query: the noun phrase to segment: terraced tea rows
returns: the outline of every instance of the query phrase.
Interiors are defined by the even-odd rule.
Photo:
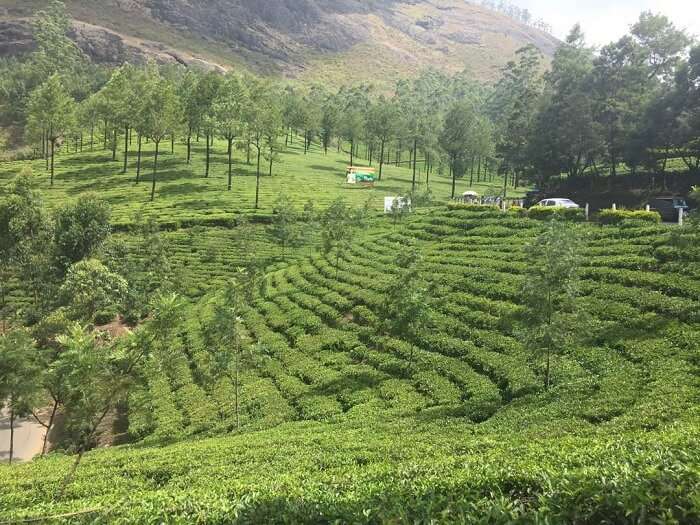
[[[431,210],[388,232],[368,234],[338,257],[334,254],[309,256],[268,274],[242,315],[257,356],[248,362],[243,384],[242,407],[246,428],[261,428],[292,420],[339,422],[400,419],[409,416],[436,417],[440,415],[496,424],[519,406],[517,418],[542,420],[546,415],[592,425],[622,417],[645,400],[638,394],[649,391],[646,401],[663,402],[653,389],[661,387],[658,379],[685,351],[682,342],[667,340],[679,332],[696,334],[700,313],[700,288],[696,281],[678,273],[658,255],[669,249],[670,231],[667,227],[629,224],[619,227],[582,226],[583,248],[582,301],[591,318],[592,342],[556,358],[554,380],[560,401],[551,404],[541,393],[541,364],[530,356],[507,320],[521,310],[519,294],[530,267],[524,246],[542,230],[542,223],[487,209]],[[386,286],[397,272],[395,257],[403,245],[412,243],[424,254],[418,273],[431,294],[431,328],[412,342],[388,335],[383,326]],[[189,412],[190,380],[169,375],[167,394],[178,411],[179,431],[195,434],[202,431]],[[196,385],[215,407],[231,386],[209,381],[203,345],[194,344],[201,358],[188,360]],[[206,434],[231,428],[231,414],[218,414],[212,408]],[[154,424],[149,431],[154,435],[173,435]],[[677,400],[682,407],[692,399]],[[687,374],[688,385],[696,383]]]

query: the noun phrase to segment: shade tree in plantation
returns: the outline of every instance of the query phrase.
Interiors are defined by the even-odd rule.
[[[185,128],[187,152],[186,160],[187,164],[191,164],[192,150],[192,138],[199,130],[201,126],[202,111],[198,88],[201,74],[192,69],[188,69],[179,79],[177,86],[177,93],[181,101],[185,124]]]
[[[97,195],[89,193],[80,197],[74,202],[60,207],[54,214],[55,229],[54,234],[54,255],[58,269],[64,271],[73,264],[93,255],[107,238],[111,231],[110,220],[111,212],[108,204]]]
[[[49,145],[50,165],[50,183],[53,187],[55,171],[55,152],[61,141],[74,125],[76,114],[75,102],[66,89],[62,80],[58,74],[54,74],[43,84],[31,94],[28,105],[28,129],[38,129],[45,130],[46,139]]]
[[[51,267],[51,257],[50,248],[53,237],[53,222],[43,203],[40,195],[36,190],[36,181],[30,169],[26,168],[8,185],[7,192],[0,200],[0,285],[0,306],[5,310],[7,287],[11,276],[15,276],[26,287],[25,291],[29,297],[33,298],[33,307],[38,310],[48,290],[45,283]],[[3,315],[3,329],[6,323]]]
[[[342,113],[339,130],[341,137],[349,143],[350,166],[354,166],[357,147],[365,132],[365,118],[363,113],[359,108],[353,107],[347,107]]]
[[[97,314],[101,315],[108,314],[110,322],[121,306],[128,293],[128,284],[124,278],[112,272],[99,261],[95,259],[87,259],[79,262],[71,266],[68,270],[64,281],[59,290],[60,300],[65,304],[72,319],[83,322],[93,322]]]
[[[321,103],[323,94],[316,88],[305,94],[301,99],[298,108],[298,124],[304,135],[304,153],[308,153],[310,147],[313,140],[319,132],[322,123],[323,113]]]
[[[266,151],[270,151],[270,162],[273,160],[277,139],[280,135],[283,123],[282,114],[278,105],[279,93],[271,83],[265,80],[252,78],[247,80],[249,92],[245,114],[246,126],[250,143],[256,150],[256,182],[255,209],[259,209],[260,195],[261,161]]]
[[[282,257],[286,260],[287,251],[290,247],[294,247],[300,244],[303,238],[303,231],[301,223],[302,218],[296,209],[293,202],[288,196],[283,194],[276,201],[273,209],[272,224],[268,227],[268,232],[273,241],[282,248]],[[304,218],[309,218],[308,211]]]
[[[384,302],[382,313],[384,320],[384,326],[388,333],[395,337],[401,338],[415,344],[418,338],[429,329],[430,315],[429,299],[427,287],[421,278],[420,271],[421,255],[414,245],[409,244],[400,248],[395,260],[395,265],[398,270],[383,290]],[[409,368],[413,365],[413,351],[414,345],[411,345],[411,353],[408,360]]]
[[[114,126],[113,135],[113,158],[116,158],[117,141],[120,127],[124,134],[124,155],[122,173],[126,173],[128,168],[130,134],[139,117],[140,111],[140,94],[142,90],[141,85],[143,78],[143,71],[127,64],[115,70],[110,79],[101,92],[106,119]]]
[[[389,100],[382,96],[374,102],[370,108],[367,121],[368,133],[379,145],[379,167],[378,180],[382,180],[385,157],[389,143],[394,140],[399,132],[401,115],[397,106],[392,100]]]
[[[85,452],[96,446],[104,421],[121,403],[125,402],[137,368],[147,355],[145,346],[135,344],[128,338],[109,343],[99,342],[95,332],[86,330],[78,324],[74,324],[63,334],[57,337],[57,341],[60,346],[58,357],[52,365],[53,372],[62,378],[66,393],[63,403],[63,438],[65,448],[75,454],[75,460],[60,484],[55,495],[56,500],[62,499],[75,474]]]
[[[535,175],[537,184],[542,187],[547,177],[558,177],[563,171],[570,177],[580,177],[595,161],[602,151],[602,131],[595,120],[594,101],[589,95],[591,88],[591,75],[593,71],[594,50],[586,45],[581,28],[577,25],[573,29],[562,46],[556,51],[549,71],[545,76],[544,102],[535,120],[530,149],[530,153],[536,170]]]
[[[228,190],[232,190],[232,166],[234,146],[234,140],[243,135],[246,124],[245,117],[245,108],[249,105],[248,93],[244,84],[239,76],[232,74],[228,74],[222,84],[221,88],[212,106],[212,110],[219,135],[227,142],[228,168]]]
[[[155,149],[152,175],[151,202],[155,200],[156,185],[158,169],[159,149],[162,141],[173,134],[180,128],[183,119],[181,105],[173,84],[156,72],[152,72],[144,83],[144,89],[142,94],[141,123],[144,133],[154,144]]]
[[[214,112],[214,104],[221,91],[223,79],[220,75],[214,72],[210,72],[200,77],[193,95],[195,100],[187,103],[192,104],[193,108],[188,108],[188,111],[195,110],[199,112],[199,130],[204,136],[206,141],[205,148],[205,178],[209,177],[211,165],[211,149],[217,128],[217,123],[216,116]]]
[[[330,255],[334,253],[336,273],[339,271],[339,265],[341,257],[350,247],[355,235],[355,231],[363,217],[358,217],[355,212],[347,203],[344,199],[338,198],[330,204],[328,208],[321,213],[320,218],[322,245],[322,249],[325,255]]]
[[[324,154],[327,154],[332,142],[333,138],[337,135],[341,120],[340,104],[336,95],[332,94],[328,94],[322,103],[322,112],[319,132]]]
[[[497,152],[502,161],[504,170],[514,175],[514,186],[518,186],[519,179],[530,170],[532,163],[529,155],[530,149],[529,145],[533,130],[542,88],[541,68],[542,56],[539,50],[533,45],[529,45],[517,51],[515,60],[509,62],[503,69],[503,75],[491,98],[490,111],[495,124],[497,140]]]
[[[483,132],[484,119],[480,118],[472,102],[468,101],[456,102],[447,113],[439,140],[440,147],[447,154],[452,180],[451,198],[455,198],[456,188],[456,179],[464,176],[468,160],[476,155],[479,148],[483,147],[480,141]]]
[[[219,293],[210,300],[211,313],[203,323],[206,340],[212,343],[209,348],[213,358],[213,372],[216,378],[227,378],[234,386],[234,397],[233,401],[236,424],[236,430],[240,430],[241,373],[245,352],[249,345],[246,339],[242,316],[245,299],[245,288],[249,284],[245,270],[239,269],[234,278],[230,279]]]
[[[0,408],[7,411],[10,425],[10,433],[8,462],[12,463],[14,456],[14,438],[15,426],[18,419],[29,416],[36,406],[41,403],[41,387],[40,376],[42,369],[32,338],[25,330],[16,329],[6,333],[0,334]]]
[[[520,315],[520,332],[526,346],[533,356],[544,361],[544,388],[549,390],[551,383],[553,358],[566,350],[581,334],[585,333],[583,312],[580,308],[577,300],[580,268],[581,264],[580,241],[572,224],[557,220],[552,220],[545,231],[528,247],[531,263],[529,274],[523,286],[521,296],[525,308]]]

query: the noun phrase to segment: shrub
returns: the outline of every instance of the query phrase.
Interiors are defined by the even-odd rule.
[[[608,225],[619,224],[624,221],[631,220],[657,224],[661,222],[661,217],[659,213],[654,211],[636,210],[622,210],[604,209],[599,212],[598,219],[601,224]]]
[[[581,221],[585,220],[585,214],[584,209],[576,208],[548,207],[536,206],[529,209],[527,213],[529,218],[539,220],[549,220],[553,218],[557,218],[569,221]]]
[[[486,213],[498,209],[497,206],[488,205],[470,204],[458,202],[450,202],[446,205],[448,210],[467,210],[482,213]]]

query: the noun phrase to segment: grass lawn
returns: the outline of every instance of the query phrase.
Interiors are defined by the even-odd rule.
[[[94,152],[64,153],[56,157],[56,175],[53,189],[49,185],[49,176],[41,159],[30,163],[40,180],[39,188],[50,207],[88,192],[95,192],[111,204],[114,224],[132,223],[136,212],[155,217],[161,222],[215,218],[232,218],[237,215],[255,213],[255,166],[245,164],[246,151],[235,150],[233,191],[227,192],[227,167],[226,144],[222,141],[215,141],[209,178],[204,178],[205,162],[204,143],[193,143],[192,164],[186,165],[186,145],[176,143],[175,154],[170,154],[170,144],[162,145],[155,202],[150,202],[150,181],[153,158],[153,144],[145,145],[142,166],[142,183],[135,185],[136,153],[131,151],[128,173],[122,174],[123,152],[118,152],[117,161],[112,161],[111,152],[102,150],[102,145],[96,145]],[[406,167],[385,166],[383,180],[373,188],[345,185],[345,169],[349,162],[348,157],[333,150],[326,154],[315,144],[305,156],[302,143],[298,140],[283,151],[273,166],[273,176],[269,178],[267,162],[263,160],[261,186],[260,213],[269,215],[277,198],[285,193],[300,207],[311,199],[318,210],[340,196],[357,205],[362,205],[369,199],[376,210],[382,211],[385,196],[403,195],[411,190],[412,171]],[[449,199],[452,180],[445,174],[439,175],[436,168],[431,176],[430,187],[436,200]],[[0,163],[0,190],[26,163],[21,162]],[[482,194],[502,191],[502,179],[494,178],[494,182],[477,184],[473,189]],[[457,183],[457,195],[467,190],[469,181],[467,176]],[[419,191],[425,190],[425,173],[421,170]],[[509,197],[523,194],[509,189]],[[359,159],[355,163],[360,165],[366,161]]]

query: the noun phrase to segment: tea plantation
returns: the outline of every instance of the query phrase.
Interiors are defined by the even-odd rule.
[[[580,300],[586,313],[586,338],[552,360],[552,388],[542,388],[543,363],[528,352],[511,320],[523,309],[520,295],[532,264],[525,247],[546,227],[546,223],[487,207],[441,206],[422,209],[399,224],[381,216],[340,255],[307,248],[270,267],[241,313],[241,324],[252,349],[244,361],[238,397],[230,379],[215,379],[213,358],[199,328],[207,315],[209,300],[236,264],[234,229],[208,229],[193,236],[185,230],[172,232],[178,261],[196,272],[191,297],[199,297],[170,345],[169,366],[151,370],[144,385],[130,393],[126,415],[130,445],[89,452],[62,496],[55,497],[74,459],[57,453],[16,468],[0,467],[0,522],[47,517],[67,523],[651,523],[697,523],[700,519],[700,258],[695,231],[629,221],[618,226],[578,225],[582,255]],[[408,245],[423,254],[416,272],[429,292],[430,327],[412,340],[388,334],[383,325],[386,286],[399,271],[395,255]],[[105,190],[125,218],[136,196],[111,194]],[[233,411],[232,398],[240,398],[240,422]],[[198,247],[210,245],[209,255],[200,258]],[[227,214],[223,203],[205,208]],[[182,213],[170,200],[170,218]]]

